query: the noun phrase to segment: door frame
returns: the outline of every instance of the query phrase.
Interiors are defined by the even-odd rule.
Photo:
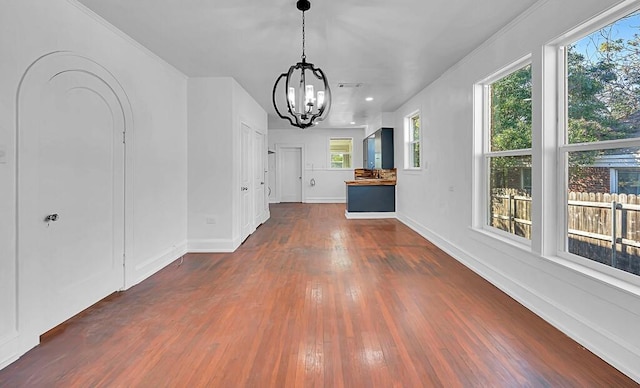
[[[240,121],[239,146],[240,150],[239,154],[240,165],[238,177],[239,207],[238,219],[239,229],[240,243],[243,243],[256,229],[254,213],[254,200],[253,175],[255,167],[254,162],[253,149],[254,133],[255,129],[246,121]],[[249,219],[246,236],[242,218],[246,215],[243,212],[243,202],[245,197],[248,197],[248,215]],[[246,163],[248,179],[246,190],[242,191],[243,185],[242,170]],[[245,126],[248,132],[246,148],[244,148],[242,139],[243,133]]]
[[[252,153],[254,158],[253,163],[253,168],[254,168],[252,181],[254,185],[253,190],[254,196],[253,200],[254,204],[254,209],[253,213],[255,226],[256,228],[266,221],[267,207],[267,200],[266,193],[268,185],[268,180],[266,163],[267,163],[266,157],[267,153],[266,149],[267,137],[263,131],[254,128],[253,133],[253,149]],[[257,181],[255,180],[257,176],[261,177]],[[259,194],[260,186],[262,192],[260,196]]]
[[[134,152],[133,113],[129,97],[120,83],[114,75],[98,62],[90,58],[71,51],[54,51],[41,56],[28,66],[22,76],[18,85],[16,96],[16,120],[15,131],[16,141],[15,170],[16,183],[15,187],[16,203],[16,228],[15,241],[17,272],[15,277],[17,294],[15,299],[16,313],[15,327],[19,337],[18,354],[22,354],[40,343],[40,336],[33,324],[25,321],[25,315],[28,315],[29,302],[25,297],[31,290],[25,290],[25,281],[22,276],[25,269],[20,249],[22,238],[20,231],[22,207],[20,195],[24,190],[29,190],[21,182],[24,175],[21,168],[21,151],[24,146],[22,132],[21,114],[23,96],[26,90],[32,93],[38,90],[47,77],[53,76],[61,71],[77,71],[89,73],[105,83],[112,91],[118,102],[124,122],[123,135],[123,201],[123,218],[121,227],[124,240],[122,264],[123,266],[121,290],[127,289],[133,285],[129,272],[134,270],[128,267],[127,257],[133,253],[133,230],[134,176],[133,171]]]
[[[306,180],[306,145],[302,143],[275,143],[276,151],[276,180],[277,192],[276,199],[277,203],[281,203],[282,184],[283,160],[283,155],[282,151],[285,149],[300,149],[301,155],[301,173],[302,179],[300,180],[301,190],[301,203],[306,203],[306,186],[304,183]]]

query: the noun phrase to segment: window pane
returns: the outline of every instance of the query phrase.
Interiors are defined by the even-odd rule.
[[[330,141],[330,152],[331,168],[351,168],[351,156],[353,148],[353,140],[350,138],[331,138]]]
[[[524,238],[531,239],[531,190],[530,186],[531,168],[531,156],[515,156],[511,157],[492,157],[489,161],[490,168],[489,207],[489,225]]]
[[[416,168],[420,167],[420,144],[421,143],[417,142],[412,144],[413,158],[413,163],[412,167]]]
[[[637,187],[638,183],[637,179],[640,174],[640,148],[622,148],[618,149],[576,152],[569,153],[569,178],[567,247],[569,252],[640,276],[640,197],[635,194],[616,193],[620,185]],[[617,180],[618,185],[612,184],[611,179]],[[622,175],[617,168],[623,168]]]
[[[531,148],[531,127],[532,120],[531,97],[531,66],[528,65],[491,84],[491,134],[491,151],[501,151]]]
[[[351,137],[346,139],[330,139],[330,152],[345,152],[349,153],[352,152],[352,141]]]
[[[413,116],[411,119],[412,133],[412,137],[411,141],[419,140],[420,138],[420,120],[419,116]]]
[[[640,194],[640,168],[634,168],[630,169],[616,169],[614,176],[616,179],[616,183],[615,188],[612,184],[612,192],[615,192],[619,194]]]
[[[568,111],[567,123],[569,143],[593,142],[597,141],[638,137],[640,128],[640,52],[638,48],[640,44],[640,14],[635,12],[575,42],[567,47],[566,61],[567,65],[567,89]]]

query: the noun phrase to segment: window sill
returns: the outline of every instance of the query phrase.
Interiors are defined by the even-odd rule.
[[[564,255],[560,254],[555,256],[541,256],[544,260],[571,270],[585,277],[603,284],[617,289],[627,293],[635,297],[640,297],[640,277],[602,264],[598,266],[598,263],[589,261],[589,259],[579,257],[575,258],[564,257]],[[592,268],[592,265],[603,267],[600,269]],[[583,260],[588,261],[583,263],[578,262]],[[610,274],[603,271],[613,272]]]
[[[591,280],[626,293],[635,298],[640,297],[640,277],[606,266],[580,258],[582,257],[572,258],[564,257],[560,255],[552,256],[541,256],[532,252],[529,244],[523,243],[482,228],[473,227],[469,228],[474,232],[473,236],[476,241],[489,246],[507,255],[513,254],[512,248],[525,252],[533,257],[537,257],[548,262],[562,267]],[[532,264],[529,260],[514,255],[514,258],[526,264]],[[601,269],[592,268],[591,264],[602,267]],[[583,259],[589,262],[580,263]],[[504,244],[496,244],[496,241]],[[551,275],[558,276],[550,272]]]
[[[477,241],[491,246],[495,248],[498,246],[491,243],[497,241],[501,243],[505,244],[510,247],[527,252],[527,253],[531,253],[531,246],[530,241],[523,238],[522,240],[513,238],[505,232],[504,234],[495,231],[477,227],[472,227],[471,230],[475,232]],[[499,249],[500,251],[505,252],[503,249]],[[493,241],[488,241],[487,239],[491,239]]]

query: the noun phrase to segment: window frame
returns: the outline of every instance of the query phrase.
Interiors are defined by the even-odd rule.
[[[353,137],[340,136],[340,137],[335,136],[331,136],[328,140],[328,169],[333,170],[349,170],[354,169],[354,142]],[[331,150],[331,142],[334,140],[349,140],[351,143],[351,152],[347,153],[350,155],[350,167],[332,167],[332,157],[334,153]],[[346,153],[339,153],[344,155]],[[344,166],[344,160],[343,163]]]
[[[423,133],[423,124],[420,110],[417,110],[405,116],[404,123],[405,130],[404,133],[404,151],[405,155],[404,160],[404,170],[413,171],[419,171],[423,169],[423,149],[422,145]],[[412,121],[416,116],[420,120],[419,137],[417,140],[413,138],[413,132]],[[413,166],[413,162],[415,159],[413,148],[415,144],[419,144],[419,151],[418,156],[419,166]]]
[[[553,88],[548,88],[541,98],[554,100],[556,109],[553,126],[543,130],[546,136],[555,135],[556,146],[554,156],[557,161],[556,173],[555,198],[557,205],[556,217],[545,223],[545,227],[554,228],[556,242],[553,256],[545,256],[551,260],[562,259],[573,264],[573,268],[609,283],[622,286],[621,281],[640,287],[640,276],[610,266],[570,252],[568,244],[569,206],[568,202],[569,184],[569,154],[573,152],[605,150],[629,147],[640,147],[640,137],[582,143],[570,143],[568,137],[568,119],[567,76],[566,47],[596,31],[601,29],[633,12],[640,11],[638,4],[624,4],[624,3],[592,19],[586,21],[576,28],[545,47],[545,52],[549,52],[550,61],[544,63],[543,71],[556,74],[555,79],[546,81],[544,86],[550,86],[553,81]]]
[[[491,85],[517,71],[531,65],[533,73],[532,54],[527,54],[476,83],[474,87],[475,147],[475,152],[478,158],[474,159],[476,164],[474,176],[481,182],[475,182],[475,199],[473,203],[476,208],[474,212],[473,228],[490,236],[520,247],[526,250],[531,250],[534,232],[531,240],[503,230],[489,224],[489,191],[491,172],[490,163],[493,158],[506,157],[529,156],[532,160],[532,191],[534,184],[533,180],[534,170],[534,156],[533,147],[522,149],[495,151],[491,151]],[[532,230],[534,226],[535,215],[533,213],[536,208],[532,207]]]

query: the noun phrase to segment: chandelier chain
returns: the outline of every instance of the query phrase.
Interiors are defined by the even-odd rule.
[[[306,58],[305,51],[305,13],[306,12],[302,11],[302,56],[303,62]]]

